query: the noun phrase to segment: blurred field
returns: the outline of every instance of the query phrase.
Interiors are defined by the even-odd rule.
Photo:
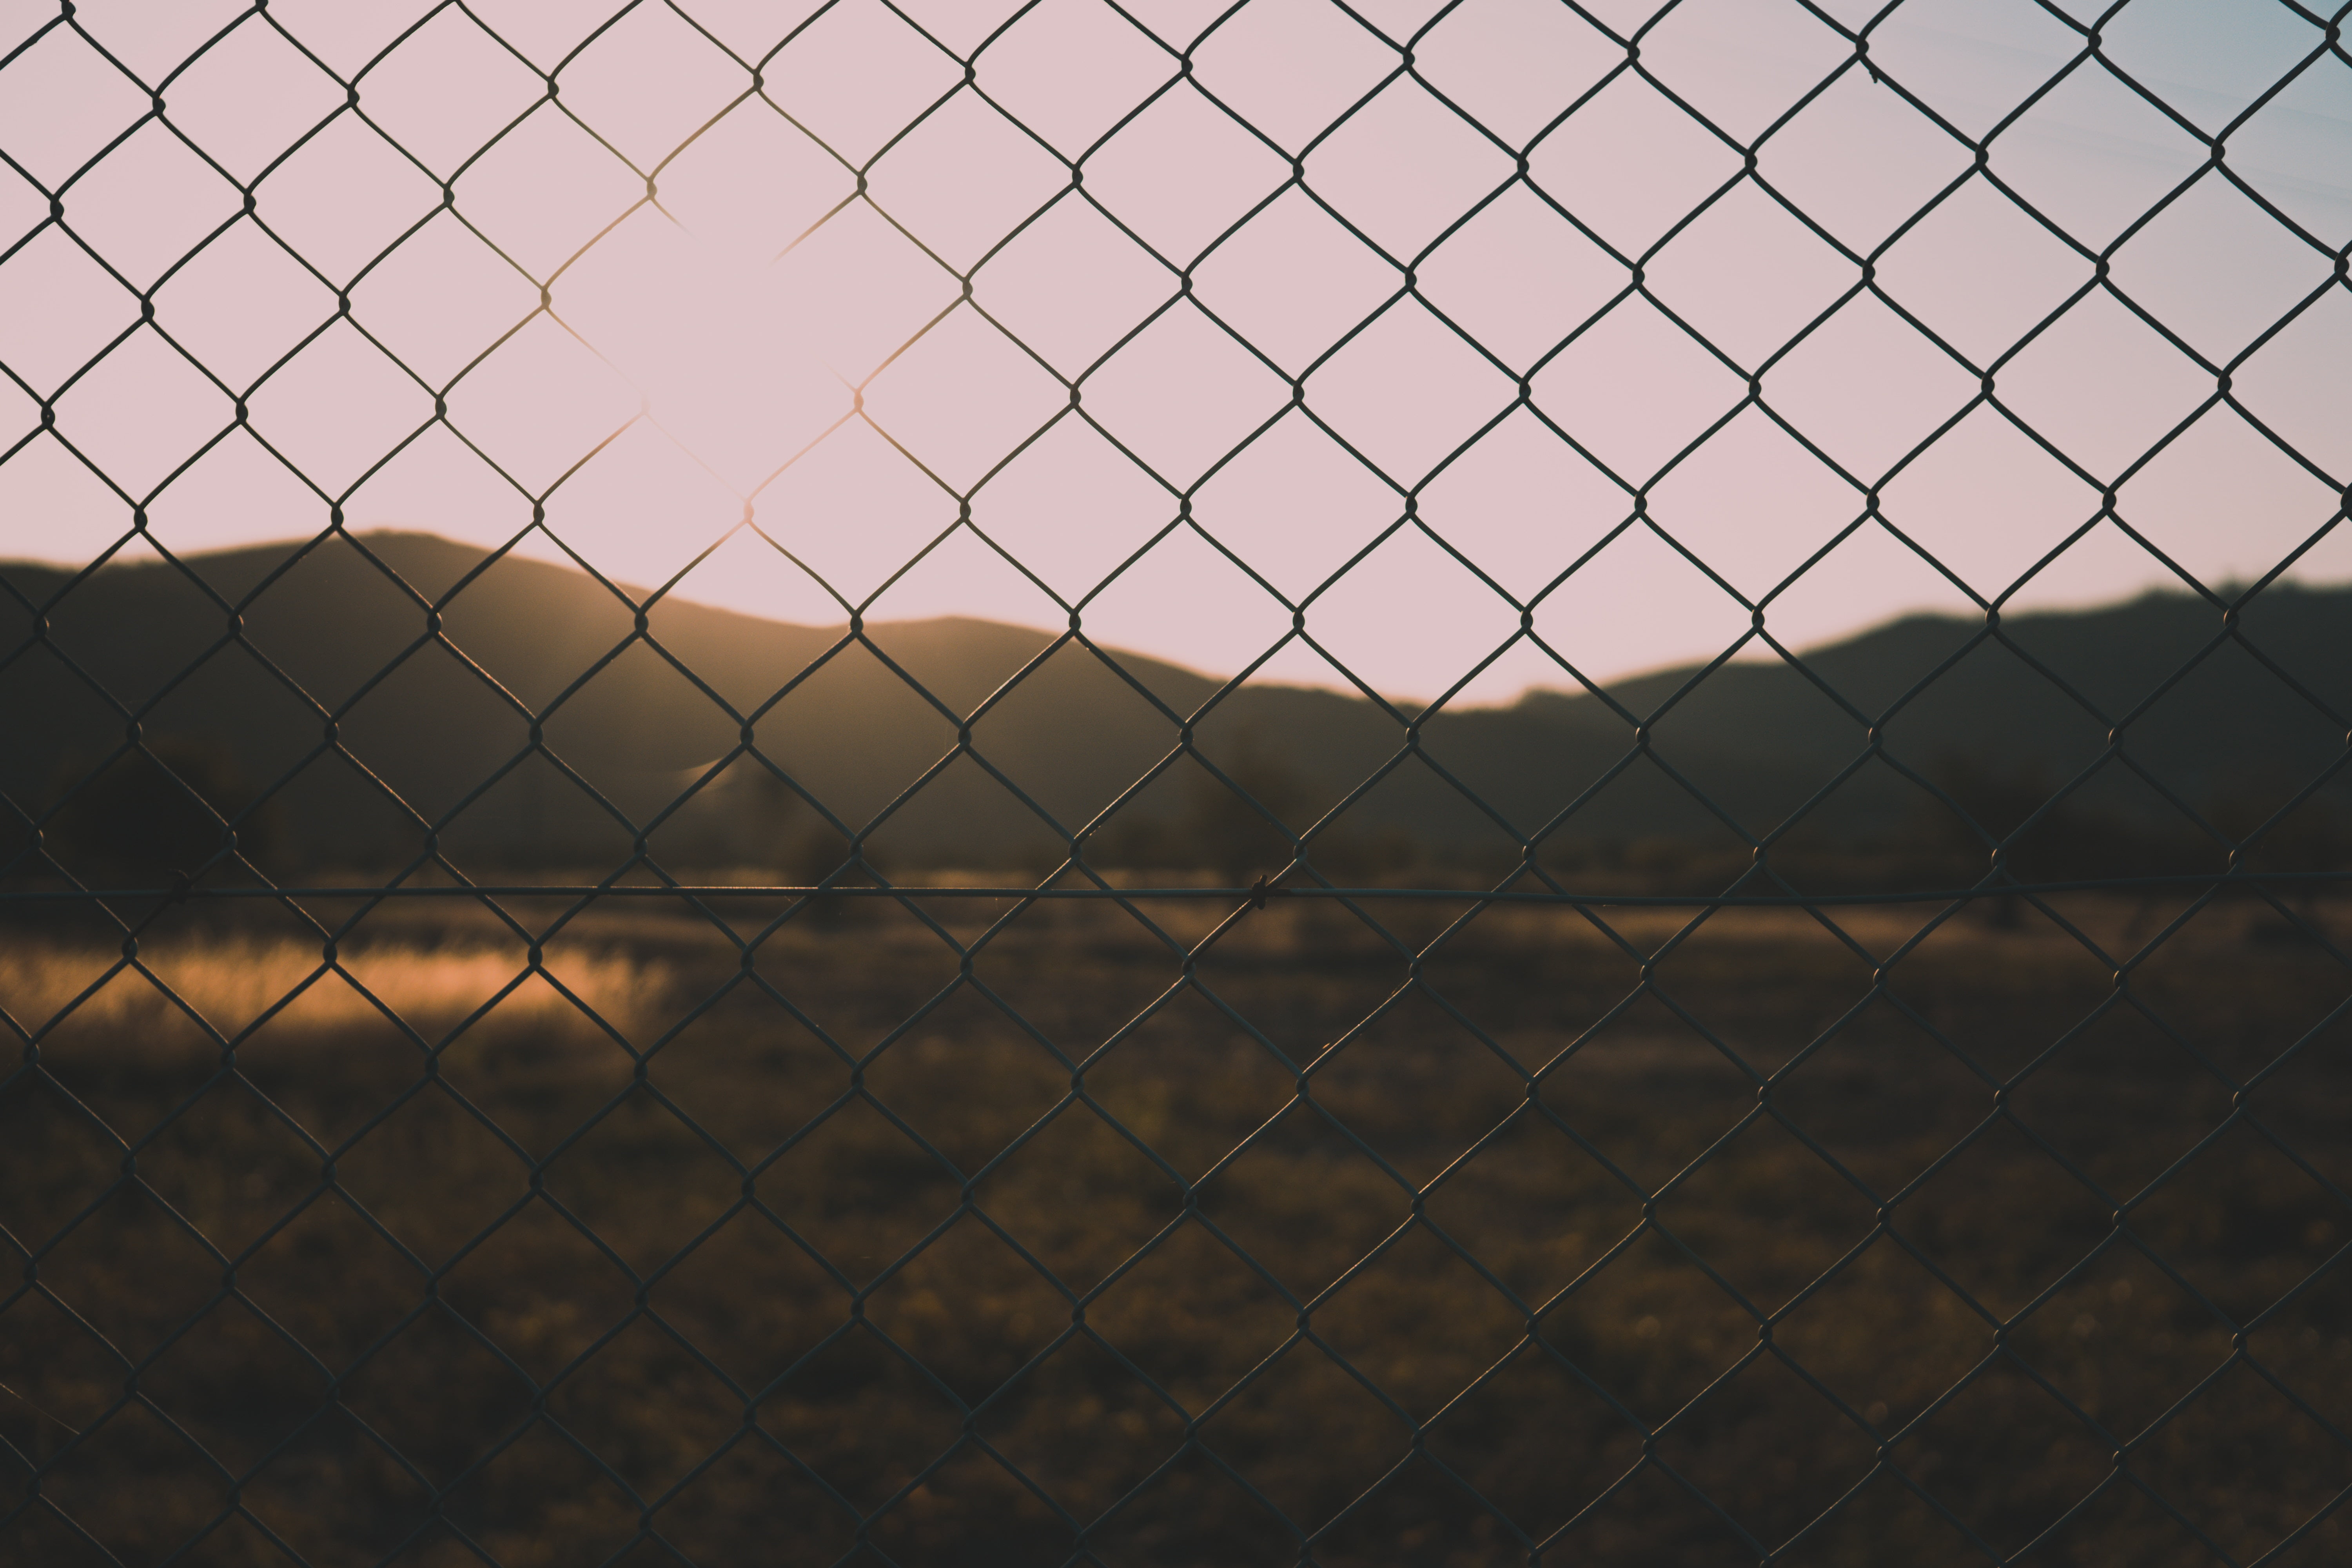
[[[285,913],[159,917],[128,969],[110,942],[63,930],[0,932],[0,1008],[39,1045],[0,1091],[0,1216],[23,1274],[0,1312],[8,1563],[1755,1563],[1863,1564],[2342,1563],[2352,1533],[2331,1510],[2352,1477],[2352,1294],[2336,1260],[2352,1233],[2346,966],[2274,910],[2086,897],[2058,913],[2113,955],[2189,917],[2128,978],[2036,910],[1859,910],[1827,926],[1800,913],[1490,910],[1412,962],[1462,906],[1381,905],[1385,934],[1336,906],[1275,903],[1184,961],[1223,910],[1115,906],[856,903],[802,915],[744,952],[776,907],[512,909],[543,952],[486,910],[383,905],[323,950]],[[2339,944],[2352,921],[2324,905],[2302,918]]]

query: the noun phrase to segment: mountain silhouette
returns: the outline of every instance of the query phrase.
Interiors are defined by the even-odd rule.
[[[2271,587],[2233,616],[2185,594],[1985,622],[1911,616],[1786,661],[1746,658],[1426,717],[1330,690],[1249,683],[1226,693],[1212,676],[1036,629],[962,618],[806,627],[668,599],[646,608],[582,572],[411,532],[383,532],[106,565],[85,574],[34,564],[0,564],[0,783],[17,842],[0,844],[11,878],[45,874],[27,835],[42,817],[47,851],[79,875],[123,870],[123,817],[147,820],[135,859],[205,861],[218,827],[156,828],[194,795],[242,825],[241,845],[264,869],[394,865],[434,849],[467,867],[617,864],[645,845],[664,864],[803,865],[812,836],[846,848],[825,813],[887,860],[938,866],[1052,862],[1089,822],[1097,856],[1174,859],[1228,790],[1181,748],[1188,723],[1198,752],[1297,830],[1342,802],[1329,843],[1405,837],[1437,856],[1517,857],[1522,833],[1569,845],[1670,838],[1740,852],[1800,810],[1810,839],[1857,842],[1913,833],[1936,797],[1916,781],[1994,780],[2034,801],[2098,763],[2072,798],[2070,820],[2180,824],[2182,807],[2263,816],[2318,780],[2323,799],[2340,796],[2352,692],[2352,590]],[[160,763],[118,755],[133,729]]]

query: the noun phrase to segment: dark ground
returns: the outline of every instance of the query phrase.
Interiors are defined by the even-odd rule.
[[[1405,958],[1461,906],[1381,904],[1400,949],[1336,907],[1286,903],[1244,918],[1195,970],[1116,907],[1037,905],[959,960],[1005,905],[852,903],[793,921],[745,965],[731,938],[681,909],[613,901],[547,940],[544,971],[606,1016],[633,1055],[534,976],[468,1027],[464,1017],[528,964],[526,944],[479,910],[389,905],[361,921],[303,997],[243,1034],[257,1010],[319,969],[320,945],[286,914],[163,916],[141,959],[236,1043],[234,1055],[130,971],[43,1031],[114,956],[63,928],[0,939],[0,1005],[40,1047],[0,1091],[0,1213],[13,1257],[0,1324],[5,1562],[692,1563],[1420,1563],[1811,1564],[2341,1563],[2351,1533],[2333,1508],[2352,1479],[2352,1206],[2347,966],[2274,910],[2243,900],[2201,908],[2116,986],[2115,967],[2189,905],[2081,897],[2059,909],[2108,959],[2032,910],[1963,913],[1874,974],[1937,910],[1785,911],[1660,912],[1491,910],[1413,968]],[[1149,911],[1181,946],[1222,911],[1171,902]],[[2340,943],[2352,921],[2325,904],[2305,919]],[[412,1039],[352,990],[355,979],[421,1032]]]

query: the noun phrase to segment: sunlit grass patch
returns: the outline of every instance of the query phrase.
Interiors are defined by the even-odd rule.
[[[641,1027],[673,981],[667,965],[622,952],[569,953],[535,973],[517,951],[480,945],[365,944],[325,961],[319,941],[219,932],[149,946],[136,961],[94,947],[31,942],[0,947],[0,1005],[25,1031],[128,1047],[166,1023],[192,1022],[225,1037],[239,1036],[267,1017],[268,1028],[320,1034],[396,1019],[433,1040],[480,1012],[499,1028],[573,1029],[601,1034],[591,1013],[625,1036]]]

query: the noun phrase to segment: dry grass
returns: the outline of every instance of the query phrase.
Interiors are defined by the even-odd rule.
[[[1503,911],[1428,960],[1417,992],[1396,952],[1334,910],[1277,907],[1209,953],[1189,990],[1169,952],[1115,910],[1041,907],[980,951],[971,971],[913,919],[883,905],[769,941],[748,977],[733,943],[694,921],[628,910],[575,922],[545,962],[649,1056],[644,1068],[535,978],[477,1025],[449,1032],[525,964],[488,922],[403,915],[357,932],[341,960],[425,1037],[396,1030],[333,976],[237,1041],[236,1062],[127,973],[73,1011],[0,1100],[0,1217],[39,1280],[0,1312],[0,1433],[43,1467],[41,1492],[128,1562],[281,1563],[256,1520],[315,1563],[473,1561],[456,1531],[501,1562],[1054,1563],[1084,1547],[1108,1564],[1298,1562],[1475,1565],[1528,1561],[1674,1563],[2336,1563],[2347,1538],[2329,1508],[2351,1477],[2352,1290],[2329,1265],[2352,1232],[2352,1058],[2330,1017],[2347,987],[2331,960],[2264,938],[2246,910],[2211,910],[2147,963],[2120,1007],[2110,972],[2050,928],[1965,922],[1929,936],[1872,1000],[1873,959],[1917,930],[1901,912],[1847,921],[1864,955],[1795,917],[1743,913],[1684,933],[1641,987],[1639,960],[1573,916]],[[225,1030],[317,970],[315,949],[189,922],[149,942],[144,961]],[[58,1012],[110,959],[56,942],[0,956],[0,1003],[20,1020]],[[0,1528],[0,1558],[97,1563],[41,1505]],[[2149,912],[2086,900],[2069,916],[2115,941]],[[1670,916],[1632,914],[1617,929],[1646,953],[1675,934]],[[2237,1121],[2216,1070],[2242,1078],[2274,1061]],[[1991,1088],[2073,1030],[1995,1109]],[[1785,1076],[1765,1107],[1738,1061]],[[994,910],[940,910],[966,941]],[[1169,930],[1194,935],[1213,912],[1174,909]]]
[[[666,966],[618,953],[582,955],[543,974],[531,973],[511,950],[478,946],[370,945],[327,963],[319,941],[284,935],[209,934],[135,960],[87,947],[30,942],[0,948],[0,1005],[24,1032],[126,1043],[147,1037],[168,1019],[184,1020],[228,1037],[244,1034],[267,1014],[282,1027],[323,1035],[381,1023],[388,1012],[433,1040],[488,1006],[504,1028],[585,1027],[595,1030],[583,1006],[625,1033],[641,1028],[673,983]]]

